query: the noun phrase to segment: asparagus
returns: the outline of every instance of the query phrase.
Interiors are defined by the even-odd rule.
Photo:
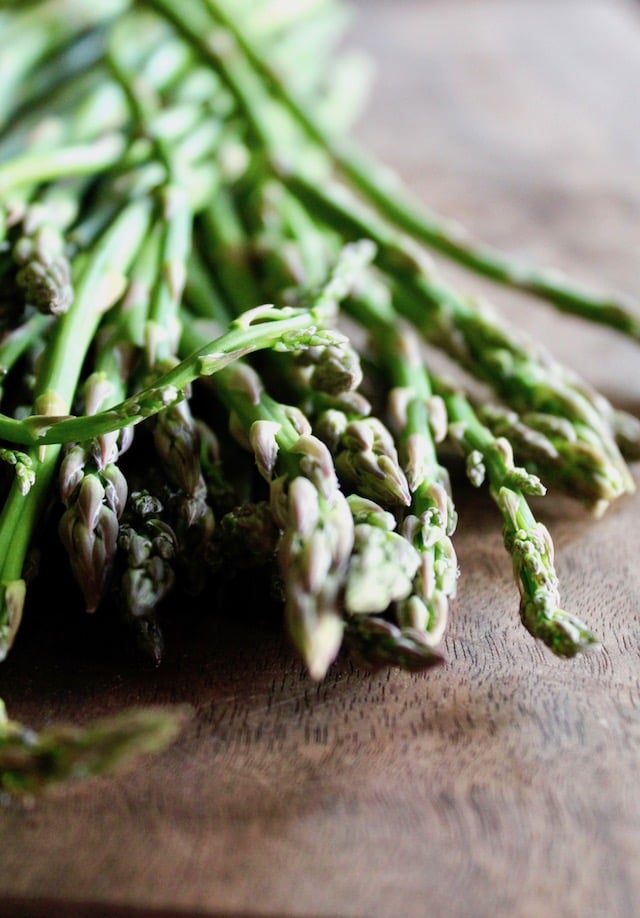
[[[560,309],[610,326],[640,341],[640,305],[627,297],[599,294],[583,288],[557,270],[539,268],[505,255],[496,249],[476,242],[457,222],[449,221],[424,207],[415,207],[398,177],[358,150],[354,144],[328,126],[281,75],[248,29],[242,27],[240,18],[219,0],[203,0],[213,19],[231,35],[248,68],[261,79],[266,89],[345,179],[388,220],[404,232],[469,268],[496,281],[545,299]],[[215,63],[231,84],[232,80],[224,67],[225,61],[217,57]],[[194,39],[183,23],[183,33]],[[173,21],[180,26],[174,15]]]
[[[477,408],[479,416],[495,435],[505,438],[509,441],[519,461],[540,476],[548,486],[556,486],[583,502],[594,516],[600,516],[617,494],[610,486],[611,480],[607,465],[604,461],[598,438],[588,426],[576,420],[572,422],[565,417],[539,412],[528,412],[521,414],[497,404],[485,403]],[[631,448],[631,444],[626,445],[627,453]],[[620,434],[615,439],[620,445]]]
[[[480,422],[470,403],[461,390],[449,387],[439,380],[436,387],[444,400],[449,418],[449,434],[465,453],[467,460],[467,473],[472,484],[480,487],[486,474],[492,497],[502,514],[504,543],[512,558],[514,575],[520,590],[520,612],[523,623],[531,634],[542,641],[558,656],[569,657],[598,645],[597,638],[579,618],[561,608],[558,587],[558,579],[554,566],[554,552],[552,540],[546,527],[536,520],[526,499],[530,495],[542,496],[546,489],[536,476],[514,465],[511,445],[507,439],[494,437]]]
[[[233,364],[216,376],[216,390],[246,435],[261,473],[270,483],[270,507],[282,532],[278,548],[278,558],[286,595],[285,618],[289,635],[313,679],[321,680],[338,653],[342,642],[343,622],[340,606],[340,599],[353,542],[353,524],[348,504],[340,489],[329,452],[322,442],[311,435],[308,424],[300,413],[279,404],[267,396],[254,372]]]
[[[457,515],[453,505],[448,473],[438,461],[436,446],[446,435],[446,412],[442,400],[433,393],[417,337],[410,326],[386,324],[378,338],[393,386],[390,392],[390,398],[412,496],[411,511],[403,520],[402,530],[420,553],[420,567],[414,582],[413,592],[400,604],[397,615],[400,623],[424,633],[425,640],[437,645],[443,636],[447,625],[449,601],[456,596],[458,572],[457,558],[452,539],[457,523]]]
[[[102,717],[82,726],[59,724],[36,731],[7,717],[4,705],[0,700],[0,792],[21,797],[31,797],[48,793],[57,786],[71,781],[115,772],[130,767],[141,757],[164,749],[174,742],[186,723],[188,712],[186,707],[131,708],[110,716]]]
[[[479,310],[425,269],[425,261],[393,235],[382,221],[376,222],[373,214],[358,209],[356,202],[328,195],[321,189],[328,177],[308,179],[293,173],[290,159],[278,156],[274,130],[259,110],[260,90],[258,86],[258,102],[251,104],[251,93],[256,91],[248,73],[230,65],[226,56],[204,46],[188,20],[161,9],[194,47],[222,73],[252,129],[272,160],[272,169],[309,202],[315,213],[328,214],[341,231],[373,237],[386,268],[407,285],[407,267],[414,276],[406,301],[413,304],[410,317],[417,322],[415,299],[417,293],[422,304],[430,306],[430,315],[422,319],[419,326],[427,335],[433,323],[433,309],[439,310],[437,333],[431,330],[431,335],[466,363],[473,361],[473,368],[499,387],[500,394],[506,397],[513,393],[514,383],[526,389],[520,398],[550,401],[557,413],[569,412],[579,423],[585,415],[590,426],[595,426],[601,441],[602,460],[607,466],[605,491],[594,505],[600,513],[612,498],[635,488],[610,431],[599,415],[611,416],[611,409],[600,397],[594,407],[595,394],[571,373],[543,354],[536,355],[529,342],[521,342],[505,333],[486,308]],[[289,105],[291,98],[279,77],[216,3],[206,2],[216,20],[232,33],[242,51],[290,111],[295,110],[298,121],[308,128],[304,109]],[[326,148],[327,138],[319,135],[314,139]],[[549,375],[553,376],[550,393],[545,387]],[[153,4],[163,9],[164,3],[158,0]],[[415,270],[421,278],[416,285]],[[503,353],[509,361],[505,367]],[[465,351],[459,351],[463,340]]]
[[[42,312],[59,315],[68,310],[73,298],[73,290],[71,280],[71,265],[67,255],[64,234],[65,226],[75,217],[77,210],[76,202],[69,197],[61,202],[49,202],[48,206],[30,206],[22,222],[22,233],[13,246],[13,257],[19,268],[16,274],[16,282],[23,291],[25,300]],[[60,215],[60,204],[68,209],[66,214]]]
[[[112,585],[112,594],[125,623],[131,628],[138,647],[156,666],[160,664],[164,650],[164,638],[157,614],[158,607],[174,588],[176,578],[175,571],[175,560],[178,549],[178,540],[172,527],[162,518],[164,508],[160,500],[147,491],[133,491],[117,533],[118,551],[114,562],[116,570]]]
[[[463,296],[441,278],[430,261],[387,227],[340,188],[321,188],[299,174],[288,172],[282,176],[291,191],[301,197],[316,217],[325,220],[334,231],[356,238],[366,232],[375,245],[377,266],[393,285],[396,309],[414,324],[425,339],[444,349],[454,360],[486,382],[515,410],[536,410],[563,417],[590,430],[598,453],[599,473],[592,485],[598,492],[598,510],[617,497],[634,491],[635,484],[611,432],[613,408],[604,397],[526,336],[510,327],[486,304]]]
[[[524,627],[562,657],[597,645],[588,627],[561,607],[550,534],[534,517],[526,497],[558,484],[598,512],[635,486],[624,457],[637,457],[639,423],[507,324],[489,305],[466,296],[437,273],[425,251],[429,246],[480,273],[637,337],[640,326],[632,304],[590,293],[555,273],[524,266],[472,240],[456,226],[409,201],[398,180],[356,149],[344,134],[354,107],[333,56],[349,12],[338,0],[186,0],[178,6],[167,0],[98,0],[89,8],[75,0],[46,0],[4,14],[0,46],[7,62],[5,94],[0,105],[0,280],[4,296],[0,361],[3,374],[0,457],[9,483],[0,517],[0,658],[7,654],[20,623],[28,576],[27,552],[37,541],[39,521],[51,523],[55,472],[62,476],[62,531],[89,608],[113,601],[155,664],[164,649],[159,610],[169,591],[198,592],[209,575],[220,578],[230,569],[279,570],[286,630],[312,678],[321,680],[343,646],[361,666],[422,669],[444,661],[439,648],[456,585],[455,512],[440,450],[444,432],[463,449],[474,484],[485,476],[503,520],[505,546],[511,555]],[[39,737],[6,719],[0,727],[0,779],[7,790],[35,790],[65,776],[101,770],[118,744],[99,733],[46,730]],[[499,402],[476,407],[463,391],[430,376],[426,345],[443,349],[459,368],[492,388]],[[223,424],[251,453],[258,474],[248,475],[243,464],[228,482],[217,442]],[[133,733],[145,736],[144,721],[135,720]],[[129,468],[118,460],[128,447]]]
[[[339,652],[342,643],[343,625],[340,601],[353,542],[353,522],[349,506],[341,490],[329,451],[319,439],[312,435],[309,423],[298,409],[279,403],[267,394],[255,370],[237,361],[215,375],[215,391],[229,410],[234,431],[254,454],[258,469],[270,486],[270,506],[275,519],[282,531],[278,546],[278,559],[285,590],[285,618],[289,635],[305,663],[311,678],[321,679]],[[364,260],[370,257],[370,247],[348,247],[325,285],[316,293],[314,307],[321,315],[332,316],[338,302],[347,294]],[[328,331],[320,336],[315,334],[298,343],[308,346],[334,345],[337,337]],[[191,327],[185,341],[192,342],[197,330]]]

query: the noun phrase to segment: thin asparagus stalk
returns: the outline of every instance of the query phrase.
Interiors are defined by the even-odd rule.
[[[132,429],[125,427],[80,443],[66,442],[58,475],[60,496],[66,509],[57,527],[69,556],[71,569],[82,591],[87,612],[94,612],[102,601],[115,560],[120,520],[127,500],[128,484],[117,464],[120,454],[130,447],[133,436]],[[155,273],[159,243],[155,226],[143,243],[133,263],[127,291],[118,305],[102,321],[96,335],[93,371],[85,383],[84,407],[86,415],[94,415],[101,410],[106,410],[126,397],[128,377],[143,348],[143,329]]]
[[[92,415],[78,417],[40,414],[21,419],[0,415],[0,436],[10,442],[30,446],[64,443],[73,440],[83,441],[138,423],[184,398],[184,390],[198,378],[213,375],[234,361],[262,349],[273,348],[278,351],[297,350],[308,342],[318,343],[326,339],[314,333],[326,322],[331,310],[327,311],[329,304],[323,302],[311,310],[288,307],[281,309],[267,305],[248,310],[232,322],[229,332],[200,347],[148,386],[114,406]],[[183,334],[183,340],[188,343],[196,340],[191,336]]]
[[[164,507],[159,499],[147,491],[133,491],[118,532],[117,574],[114,578],[112,592],[125,624],[132,630],[138,647],[156,666],[160,664],[164,650],[164,638],[157,614],[158,608],[174,587],[176,581],[175,562],[178,549],[178,540],[174,531],[163,517]]]
[[[73,144],[43,153],[24,153],[0,165],[0,196],[4,196],[20,185],[32,185],[74,175],[96,175],[111,168],[119,163],[126,149],[126,140],[120,133],[112,133],[91,142]],[[142,161],[145,148],[139,148],[137,155],[138,161]]]
[[[548,529],[536,520],[526,499],[528,495],[542,495],[546,491],[539,479],[514,464],[511,446],[505,438],[496,438],[479,420],[468,399],[459,389],[450,389],[439,380],[435,385],[445,402],[449,420],[449,434],[466,454],[468,475],[472,483],[479,486],[486,475],[491,495],[502,515],[504,543],[512,558],[513,570],[521,595],[520,612],[523,623],[531,634],[542,641],[558,656],[569,657],[598,645],[597,638],[579,618],[561,608],[557,576],[554,566],[554,548]]]
[[[160,198],[162,234],[159,269],[152,292],[148,317],[145,328],[147,369],[150,377],[177,361],[176,354],[180,337],[180,309],[187,273],[187,262],[191,246],[193,214],[188,194],[182,186],[176,170],[173,147],[155,134],[152,140],[155,155],[165,170],[166,178],[158,193]],[[213,526],[211,512],[206,501],[207,490],[200,466],[198,431],[192,417],[187,399],[166,408],[154,416],[153,435],[157,453],[170,478],[184,494],[183,515],[187,528],[198,524],[203,530],[203,541]],[[156,102],[142,96],[139,86],[117,53],[117,40],[113,41],[110,57],[111,65],[128,98],[137,127],[142,132],[148,132]]]
[[[521,415],[503,406],[485,403],[477,407],[478,416],[494,434],[507,439],[513,448],[518,461],[541,477],[547,486],[555,486],[584,503],[597,518],[616,495],[610,488],[610,478],[607,465],[603,460],[600,442],[589,427],[576,420],[572,422],[563,417],[537,412],[527,412]]]
[[[83,593],[86,611],[90,613],[95,612],[102,599],[115,556],[120,518],[127,498],[127,482],[118,466],[113,462],[101,469],[92,468],[88,463],[87,451],[81,446],[76,446],[67,452],[61,467],[61,495],[66,508],[59,522],[60,537],[69,555],[71,569]]]
[[[200,216],[200,231],[207,247],[206,262],[215,284],[230,307],[232,314],[236,315],[245,308],[247,303],[259,303],[265,295],[255,275],[251,261],[252,254],[243,225],[229,189],[222,187]]]

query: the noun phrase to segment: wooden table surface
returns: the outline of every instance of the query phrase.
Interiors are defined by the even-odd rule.
[[[517,597],[496,511],[485,494],[455,481],[460,519],[456,542],[462,572],[446,644],[449,663],[429,674],[364,673],[341,659],[320,686],[307,679],[278,628],[257,613],[247,627],[239,615],[211,616],[172,644],[160,670],[143,672],[81,636],[71,645],[43,620],[22,635],[0,674],[0,691],[13,715],[37,726],[62,717],[76,722],[139,702],[190,704],[194,717],[172,749],[123,775],[74,786],[27,809],[13,803],[0,808],[0,913],[17,915],[85,915],[479,916],[635,916],[640,910],[640,493],[620,500],[598,521],[569,499],[550,494],[535,506],[554,537],[565,605],[587,620],[603,639],[603,651],[571,661],[558,660],[525,633],[518,620]],[[550,262],[586,281],[640,295],[640,5],[630,0],[361,0],[351,43],[369,51],[376,64],[374,91],[357,131],[363,142],[401,172],[418,197],[464,223],[484,239],[537,261]],[[489,291],[497,305],[621,406],[640,411],[637,347],[617,335],[445,268],[469,289]]]

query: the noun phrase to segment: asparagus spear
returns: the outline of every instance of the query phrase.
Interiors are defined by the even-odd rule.
[[[596,517],[600,516],[616,495],[611,488],[608,467],[603,461],[599,440],[588,426],[578,420],[571,421],[566,418],[541,412],[527,412],[520,414],[503,406],[491,403],[485,403],[477,408],[478,415],[494,434],[509,441],[519,461],[542,478],[547,486],[556,486],[583,502]],[[628,442],[626,449],[628,454],[632,446]],[[616,441],[620,445],[620,435],[616,435]]]
[[[520,612],[523,623],[531,634],[542,641],[558,656],[569,657],[598,645],[597,638],[579,618],[561,608],[552,540],[546,527],[536,520],[526,499],[528,495],[542,495],[546,490],[537,477],[514,465],[511,445],[503,438],[496,438],[482,425],[468,400],[460,389],[451,388],[440,380],[435,385],[445,402],[449,419],[449,434],[461,447],[467,458],[467,472],[472,483],[479,486],[486,475],[492,496],[503,517],[505,546],[511,555],[514,573],[521,595]]]
[[[175,561],[178,550],[178,540],[174,531],[162,516],[164,508],[160,500],[147,491],[133,491],[118,531],[118,551],[115,561],[116,574],[113,579],[112,594],[125,622],[131,629],[138,647],[156,666],[160,664],[164,650],[164,637],[158,618],[158,607],[175,586]]]
[[[189,709],[180,706],[151,708],[136,707],[121,711],[117,714],[97,719],[85,725],[55,724],[37,732],[18,722],[8,719],[4,706],[0,699],[0,791],[12,795],[25,797],[43,794],[66,782],[106,774],[112,774],[132,765],[141,757],[164,750],[176,739],[186,723]]]
[[[290,638],[303,659],[312,678],[321,680],[338,653],[342,642],[343,624],[341,609],[341,595],[353,541],[353,524],[348,504],[340,489],[330,454],[324,444],[310,434],[310,426],[302,414],[291,407],[280,405],[265,393],[255,371],[235,363],[216,375],[216,391],[233,415],[236,431],[243,430],[254,453],[259,470],[270,483],[270,506],[275,519],[282,532],[278,548],[278,556],[285,592],[285,618]]]
[[[446,412],[443,401],[433,393],[418,339],[412,328],[401,323],[390,324],[388,319],[378,333],[378,341],[393,387],[389,394],[412,496],[411,512],[403,518],[402,531],[419,552],[421,564],[415,579],[413,592],[400,603],[397,613],[399,623],[424,633],[424,639],[438,645],[447,627],[449,601],[456,596],[458,572],[457,558],[452,539],[457,523],[457,515],[453,506],[449,476],[437,458],[436,445],[445,438],[447,426]]]

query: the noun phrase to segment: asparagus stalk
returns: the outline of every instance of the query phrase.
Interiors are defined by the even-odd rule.
[[[497,436],[503,437],[509,441],[519,462],[541,477],[547,486],[560,488],[566,493],[582,501],[596,518],[606,510],[607,504],[617,496],[610,486],[610,477],[607,466],[603,462],[599,440],[589,427],[577,420],[572,422],[563,417],[539,412],[526,412],[521,415],[514,411],[497,404],[485,403],[477,407],[478,415],[486,426]],[[626,443],[627,454],[631,449],[631,443]],[[616,435],[616,442],[620,443],[620,435]]]
[[[478,487],[487,476],[491,495],[502,515],[504,543],[512,558],[513,570],[521,595],[520,612],[523,623],[531,634],[542,641],[558,656],[569,657],[598,645],[597,638],[579,618],[561,608],[552,540],[546,527],[536,520],[527,501],[527,496],[545,494],[545,488],[537,477],[514,465],[511,444],[503,438],[495,438],[479,420],[471,404],[460,389],[453,389],[438,380],[437,388],[445,402],[449,419],[449,434],[461,447],[467,458],[467,470],[471,482]]]
[[[32,447],[78,440],[83,441],[136,424],[184,398],[184,390],[197,379],[215,374],[232,362],[262,349],[272,348],[281,352],[302,347],[307,342],[325,340],[313,334],[328,319],[327,304],[320,304],[311,310],[288,307],[281,309],[266,304],[246,311],[231,323],[230,330],[220,337],[202,344],[202,336],[183,335],[183,342],[199,342],[200,346],[171,369],[157,378],[148,386],[114,406],[91,415],[80,416],[36,414],[21,420],[0,415],[0,436],[10,442]]]
[[[341,491],[330,454],[323,443],[311,435],[310,426],[300,411],[277,403],[266,394],[258,377],[249,367],[234,364],[219,373],[215,381],[216,391],[233,415],[236,431],[242,429],[255,455],[258,468],[270,485],[270,506],[275,519],[282,532],[278,547],[278,558],[285,591],[285,617],[288,634],[304,662],[311,677],[321,680],[338,653],[342,642],[343,624],[341,596],[353,542],[353,524],[349,507]]]
[[[378,339],[393,387],[390,392],[390,399],[412,497],[411,512],[403,518],[402,531],[420,553],[420,567],[414,582],[413,592],[399,606],[397,614],[400,623],[424,633],[426,639],[437,645],[444,635],[447,626],[449,602],[456,596],[458,572],[457,558],[452,539],[457,523],[457,516],[452,500],[448,473],[438,460],[436,446],[446,435],[446,412],[442,400],[433,393],[417,337],[409,326],[397,323],[391,327],[388,323]]]
[[[113,774],[130,767],[142,757],[165,749],[176,739],[186,723],[189,709],[180,706],[151,708],[134,707],[93,721],[82,726],[61,723],[46,727],[37,732],[18,722],[8,719],[4,706],[0,699],[0,791],[14,796],[25,797],[45,794],[61,784],[98,775]]]

